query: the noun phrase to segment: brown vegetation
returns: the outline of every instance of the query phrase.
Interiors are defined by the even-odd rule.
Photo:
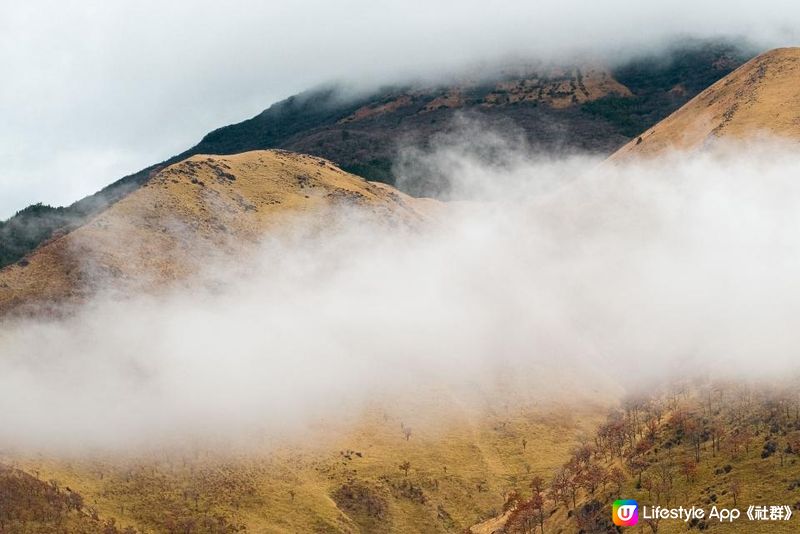
[[[545,485],[537,475],[531,478],[529,491],[515,489],[507,496],[501,528],[494,530],[511,534],[555,531],[612,532],[610,504],[618,498],[635,498],[640,504],[670,506],[709,506],[719,504],[736,507],[742,505],[742,496],[747,496],[749,504],[789,504],[800,510],[800,482],[787,482],[800,480],[800,444],[797,440],[800,427],[800,397],[794,384],[778,387],[771,385],[754,386],[741,383],[678,384],[658,393],[630,397],[600,425],[592,438],[584,441]],[[645,520],[645,524],[653,534],[684,527],[681,521]],[[717,530],[721,525],[707,520],[689,522],[690,528]],[[792,532],[792,524],[770,523],[771,532]]]

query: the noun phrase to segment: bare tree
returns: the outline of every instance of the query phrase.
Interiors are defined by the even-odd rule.
[[[531,508],[539,515],[537,520],[544,534],[544,494],[543,496],[544,488],[544,480],[539,476],[535,476],[532,480],[530,485],[532,490],[532,496],[530,503]]]
[[[410,469],[411,465],[409,461],[405,461],[399,465],[399,469],[404,472],[404,476],[407,476]]]
[[[606,473],[605,469],[595,463],[591,463],[581,474],[579,478],[581,486],[589,493],[593,495],[598,487],[606,481]]]
[[[730,483],[729,489],[734,501],[734,506],[737,506],[737,500],[741,493],[741,485],[738,479],[733,479]]]
[[[538,493],[533,495],[530,501],[530,505],[533,510],[538,514],[537,521],[540,526],[542,534],[544,533],[544,499],[542,493]]]
[[[555,502],[563,502],[564,506],[568,508],[570,501],[570,493],[568,480],[569,478],[569,473],[565,468],[561,468],[554,476],[551,482],[549,492],[550,498]]]
[[[608,472],[608,478],[609,482],[615,485],[615,492],[618,496],[621,491],[622,486],[625,482],[626,478],[623,470],[616,466],[613,466]]]
[[[684,427],[684,431],[689,438],[693,447],[696,462],[700,463],[700,453],[703,436],[703,428],[699,421],[693,418],[688,418],[685,422]]]
[[[683,462],[681,468],[687,482],[693,482],[695,479],[698,471],[698,467],[696,462],[692,459],[688,459]]]

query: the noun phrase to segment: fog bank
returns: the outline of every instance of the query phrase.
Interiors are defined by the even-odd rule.
[[[479,402],[525,392],[556,400],[563,394],[598,395],[634,389],[675,376],[784,377],[797,372],[794,321],[800,306],[800,183],[796,179],[800,154],[775,142],[728,147],[691,157],[677,155],[614,166],[581,156],[544,159],[490,133],[484,144],[509,157],[487,158],[456,139],[416,152],[405,169],[435,169],[448,188],[474,200],[447,205],[441,221],[421,230],[388,227],[370,213],[343,208],[323,232],[299,223],[288,232],[266,236],[252,262],[217,262],[187,289],[125,299],[100,296],[73,316],[62,320],[0,323],[0,443],[27,446],[120,446],[177,436],[279,434],[301,428],[314,419],[361,408],[376,399],[401,401],[442,390],[455,399]]]

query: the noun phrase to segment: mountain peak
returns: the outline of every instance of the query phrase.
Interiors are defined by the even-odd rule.
[[[413,199],[389,186],[370,182],[344,171],[325,159],[281,150],[261,150],[226,156],[195,155],[154,173],[143,186],[103,211],[72,232],[56,237],[16,263],[0,270],[0,313],[20,306],[33,307],[81,300],[107,285],[137,292],[185,278],[197,271],[209,259],[234,247],[256,242],[266,229],[275,227],[290,217],[305,214],[325,214],[325,207],[346,203],[353,206],[383,208],[389,217],[412,222],[426,217],[418,208],[431,201]]]

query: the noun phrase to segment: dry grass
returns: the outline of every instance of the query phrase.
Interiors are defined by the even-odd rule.
[[[549,476],[566,458],[580,435],[591,431],[601,419],[604,409],[590,406],[577,411],[559,407],[486,409],[480,414],[453,408],[442,418],[428,414],[416,418],[412,411],[397,415],[375,407],[351,425],[330,424],[265,453],[252,450],[242,453],[200,450],[98,459],[13,458],[21,467],[45,480],[54,479],[80,492],[101,517],[114,519],[119,527],[132,526],[144,532],[228,532],[204,529],[203,524],[228,525],[251,532],[458,532],[498,513],[508,491],[534,474]],[[402,429],[412,428],[408,440]],[[407,473],[400,468],[408,461]]]
[[[577,482],[576,504],[572,505],[570,493],[553,494],[551,490],[558,487],[544,476],[544,506],[545,530],[552,532],[577,532],[581,527],[588,532],[606,532],[611,527],[611,503],[617,499],[636,499],[640,506],[701,507],[708,514],[713,506],[739,509],[743,516],[734,523],[722,523],[713,518],[690,524],[675,519],[663,519],[653,528],[640,516],[639,532],[675,533],[690,530],[713,532],[797,532],[800,519],[800,400],[795,383],[754,385],[738,382],[682,384],[623,403],[624,411],[613,411],[609,416],[609,428],[624,429],[616,434],[598,433],[583,444],[565,465],[566,472]],[[789,505],[796,515],[789,521],[751,522],[744,515],[749,505]],[[509,534],[524,532],[513,519],[528,514],[524,506],[517,504],[507,513],[497,516],[473,529],[476,534],[502,528]],[[620,482],[608,476],[593,486],[586,483],[592,465],[607,473],[616,468],[625,477]],[[514,488],[526,501],[532,493],[528,485],[521,484]],[[613,436],[626,436],[617,443]]]
[[[763,54],[751,60],[698,95],[680,109],[627,144],[610,157],[613,161],[633,156],[652,157],[670,149],[691,150],[702,148],[710,141],[717,138],[741,139],[759,134],[784,137],[793,140],[800,139],[800,48],[781,48]]]

